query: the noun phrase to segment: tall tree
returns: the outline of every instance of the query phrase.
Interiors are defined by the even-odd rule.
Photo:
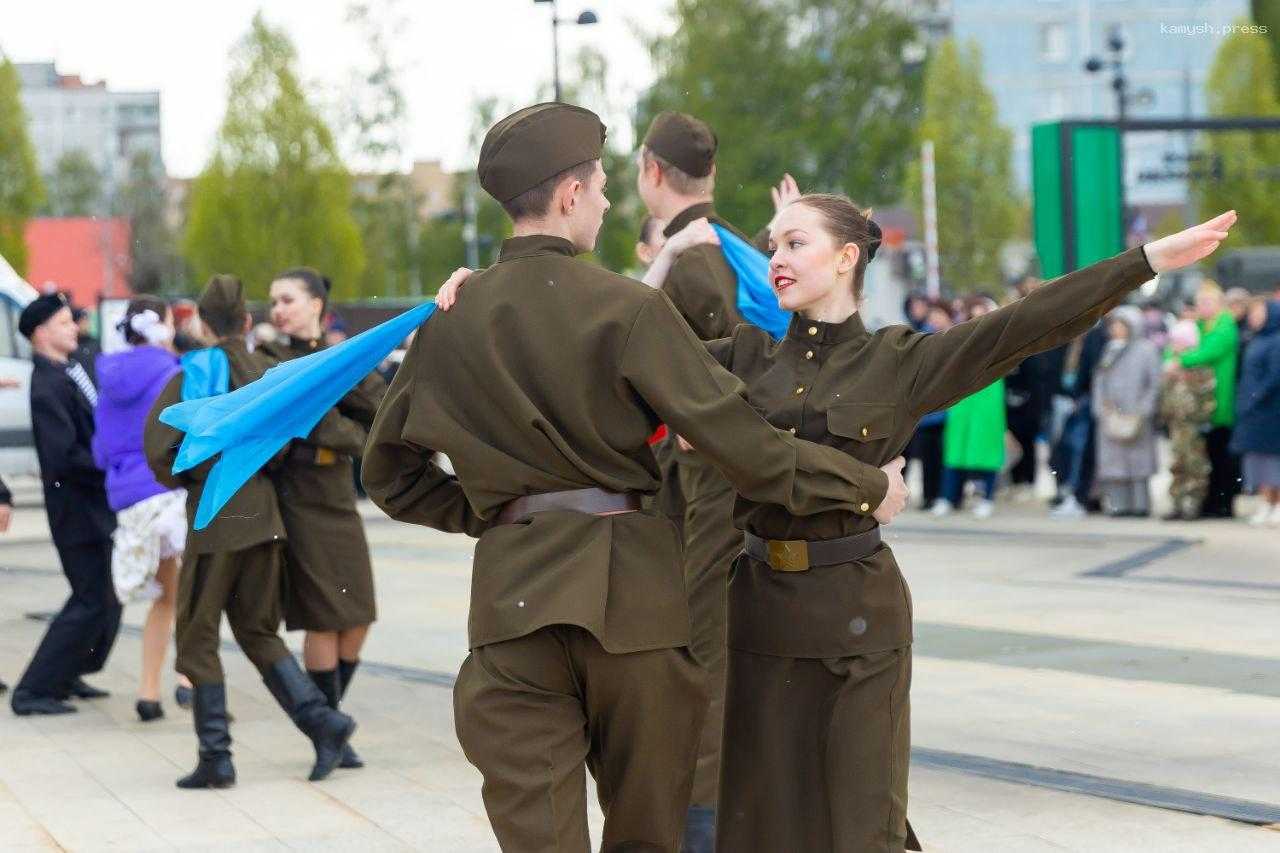
[[[1275,132],[1220,132],[1205,135],[1204,148],[1212,175],[1192,181],[1192,188],[1199,201],[1202,215],[1235,208],[1241,216],[1232,233],[1234,245],[1274,245],[1280,230],[1280,139]],[[1276,84],[1276,65],[1267,35],[1239,30],[1223,40],[1215,57],[1206,86],[1208,113],[1214,117],[1249,116],[1267,117],[1280,115]]]
[[[999,256],[1006,241],[1027,231],[1026,209],[1012,175],[1013,133],[999,123],[995,99],[983,82],[981,54],[975,43],[960,47],[953,38],[942,41],[929,59],[925,76],[923,116],[915,137],[914,154],[925,139],[934,144],[940,275],[954,291],[995,290],[1003,283]],[[907,191],[917,211],[922,211],[921,168],[917,159],[908,170]]]
[[[117,213],[129,219],[131,232],[131,258],[130,285],[135,292],[154,293],[173,289],[181,273],[181,263],[176,252],[175,237],[167,222],[167,200],[164,171],[158,157],[144,150],[135,153],[130,161],[126,179],[117,192],[114,206]]]
[[[1254,23],[1265,28],[1265,36],[1271,47],[1271,56],[1277,67],[1276,84],[1280,88],[1280,0],[1250,0],[1251,16]]]
[[[0,55],[0,256],[9,262],[20,275],[25,275],[27,255],[25,241],[25,223],[43,204],[44,190],[35,155],[27,130],[27,117],[20,98],[20,82],[15,68],[8,59]]]
[[[241,276],[251,297],[263,298],[273,274],[298,263],[314,266],[332,277],[336,299],[353,296],[366,261],[359,230],[351,212],[351,179],[338,153],[332,132],[309,101],[295,70],[296,52],[286,33],[267,24],[260,12],[234,51],[227,106],[211,160],[192,186],[184,252],[198,281],[216,272],[232,272]]]
[[[365,62],[357,71],[349,90],[346,127],[353,158],[370,174],[354,201],[353,212],[361,230],[367,261],[359,286],[360,295],[406,296],[421,294],[415,248],[419,227],[417,210],[421,202],[404,170],[402,141],[405,131],[405,98],[399,82],[400,69],[393,60],[392,46],[396,33],[403,31],[404,19],[397,0],[352,3],[347,9],[347,22],[355,28],[365,44]]]
[[[710,123],[719,136],[717,205],[723,215],[752,231],[772,216],[769,188],[787,171],[795,175],[803,189],[845,192],[863,204],[884,204],[898,197],[910,150],[901,142],[916,124],[920,85],[920,68],[904,59],[917,40],[916,27],[901,13],[902,4],[885,0],[676,0],[674,34],[649,41],[658,79],[637,110],[640,133],[657,111],[671,108],[691,113]]]
[[[52,171],[46,178],[47,195],[46,214],[58,217],[75,217],[96,216],[104,212],[105,190],[103,176],[87,152],[81,149],[73,149],[62,154],[55,163]]]

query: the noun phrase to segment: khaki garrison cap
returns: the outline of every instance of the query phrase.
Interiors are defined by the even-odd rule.
[[[481,187],[499,202],[508,202],[562,172],[580,164],[601,158],[607,130],[597,115],[585,108],[553,102],[526,107],[500,120],[487,132],[480,150],[477,171]]]
[[[230,275],[215,275],[208,283],[198,300],[198,311],[201,318],[216,334],[222,335],[234,333],[240,329],[246,312],[242,283],[237,277]]]
[[[691,177],[696,178],[705,177],[711,173],[718,144],[714,131],[704,122],[688,114],[666,111],[654,117],[642,143],[653,152]]]

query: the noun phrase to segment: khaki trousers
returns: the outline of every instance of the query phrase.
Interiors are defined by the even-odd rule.
[[[237,643],[259,671],[265,675],[272,665],[290,654],[278,633],[281,621],[282,543],[268,542],[237,551],[188,556],[180,573],[177,601],[176,634],[177,650],[176,669],[197,685],[225,683],[219,654],[221,618],[224,610]]]
[[[688,804],[698,735],[705,707],[704,675],[685,648],[618,654],[607,653],[588,631],[574,626],[550,626],[516,639],[474,648],[461,669],[454,690],[455,729],[467,759],[483,774],[483,799],[494,832],[505,853],[573,853],[590,850],[584,770],[592,772],[605,818],[601,851],[677,851]]]

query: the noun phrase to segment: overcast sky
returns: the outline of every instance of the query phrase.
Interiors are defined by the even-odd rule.
[[[300,73],[321,97],[332,100],[362,59],[365,44],[344,18],[348,0],[216,0],[207,3],[164,0],[36,0],[4,3],[0,16],[0,47],[13,61],[56,61],[60,73],[77,74],[89,81],[104,79],[113,90],[160,90],[164,157],[169,174],[188,177],[202,169],[224,110],[229,50],[246,31],[255,12],[261,8],[269,21],[288,30],[298,50]],[[408,126],[403,144],[408,159],[443,159],[449,168],[465,168],[471,102],[477,96],[496,95],[513,104],[528,104],[551,76],[550,4],[523,0],[400,0],[399,11],[408,21],[393,43],[398,62],[406,66],[400,82],[407,96]],[[599,25],[561,27],[562,72],[574,48],[587,42],[601,49],[610,60],[611,100],[628,104],[652,81],[652,67],[632,28],[659,33],[668,29],[669,0],[560,0],[561,17],[574,17],[588,7],[600,17]]]

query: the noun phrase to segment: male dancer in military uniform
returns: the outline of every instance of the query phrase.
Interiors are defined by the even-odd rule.
[[[200,750],[196,770],[176,782],[179,788],[222,788],[235,784],[223,670],[218,653],[221,617],[226,612],[235,640],[260,673],[272,694],[294,723],[312,742],[317,756],[309,779],[324,779],[338,763],[356,723],[328,705],[325,697],[301,668],[280,638],[282,557],[285,533],[275,491],[265,472],[259,471],[242,487],[205,529],[190,531],[179,582],[176,627],[177,651],[176,668],[194,684],[193,716]],[[188,361],[161,393],[149,417],[143,440],[149,463],[160,483],[188,489],[188,518],[193,520],[212,461],[176,477],[171,471],[183,433],[158,420],[164,409],[180,401],[230,391],[256,380],[264,371],[264,362],[248,351],[243,335],[249,323],[241,282],[233,276],[214,276],[199,299],[199,317],[219,341],[212,350],[207,374]],[[225,387],[207,379],[219,375],[223,359],[230,375]]]
[[[723,722],[726,651],[726,594],[730,564],[742,549],[742,534],[731,522],[735,491],[713,464],[697,451],[675,451],[680,489],[685,502],[684,535],[684,563],[692,626],[692,652],[708,672],[709,704],[699,749],[685,841],[687,853],[712,850]],[[664,233],[674,235],[695,219],[704,217],[747,238],[716,214],[713,203],[717,138],[709,126],[692,116],[665,111],[652,120],[638,156],[638,191],[651,215],[668,223]],[[702,341],[728,337],[736,326],[745,322],[737,308],[737,278],[717,245],[705,244],[686,250],[673,265],[661,289]]]
[[[745,495],[807,514],[835,509],[864,514],[902,499],[906,487],[882,471],[769,427],[741,397],[741,384],[716,364],[660,291],[573,258],[593,248],[607,204],[601,158],[605,129],[593,112],[562,104],[543,104],[517,111],[492,127],[480,148],[479,182],[514,219],[514,237],[504,242],[497,264],[469,279],[467,297],[447,314],[438,313],[417,336],[374,421],[362,473],[368,493],[391,517],[479,537],[473,564],[468,655],[455,686],[455,726],[466,756],[483,773],[485,806],[500,844],[507,851],[587,851],[584,765],[594,775],[605,819],[601,850],[675,851],[683,829],[706,700],[703,671],[689,655],[689,614],[676,531],[659,514],[639,507],[659,486],[657,466],[645,442],[660,421],[687,438]],[[446,452],[457,475],[447,474],[434,459]]]

